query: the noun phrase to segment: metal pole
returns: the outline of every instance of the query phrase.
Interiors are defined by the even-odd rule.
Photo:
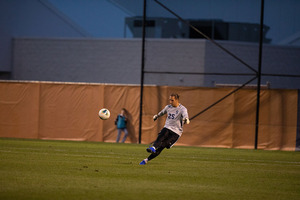
[[[264,12],[264,0],[261,0],[261,9],[260,26],[260,33],[259,50],[259,59],[257,77],[258,78],[257,85],[257,102],[256,115],[256,119],[255,136],[255,149],[257,149],[258,143],[258,136],[259,122],[259,118],[260,100],[260,92],[261,80],[262,56],[263,37],[263,30]]]
[[[142,35],[142,50],[141,67],[141,77],[140,94],[140,105],[139,130],[139,144],[141,143],[142,129],[142,124],[143,102],[144,77],[144,73],[145,59],[144,57],[145,53],[145,39],[146,33],[145,29],[146,25],[146,6],[147,0],[144,0],[143,11],[143,18]]]

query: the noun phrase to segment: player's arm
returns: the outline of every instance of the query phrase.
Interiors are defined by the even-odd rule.
[[[187,109],[184,109],[183,114],[182,112],[183,120],[184,125],[185,124],[189,124],[190,122],[188,114]]]
[[[159,118],[157,117],[160,117],[167,113],[167,109],[168,107],[167,105],[164,109],[157,114],[153,116],[153,120],[155,121]]]

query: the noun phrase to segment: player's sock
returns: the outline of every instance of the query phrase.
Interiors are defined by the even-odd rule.
[[[146,165],[148,161],[148,158],[144,159],[141,163],[140,161],[140,165]]]

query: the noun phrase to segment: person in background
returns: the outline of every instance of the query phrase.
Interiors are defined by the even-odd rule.
[[[121,133],[124,132],[124,136],[122,140],[122,143],[124,143],[128,135],[127,124],[127,119],[125,113],[126,113],[126,109],[124,108],[122,108],[121,112],[117,117],[115,121],[115,125],[117,126],[117,131],[118,129],[116,143],[120,143],[119,142],[121,135]]]

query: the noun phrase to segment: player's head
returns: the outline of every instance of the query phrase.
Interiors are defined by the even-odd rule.
[[[173,93],[169,96],[173,97],[177,100],[179,100],[179,95],[177,93]]]
[[[171,105],[174,107],[177,107],[179,104],[179,95],[175,93],[172,93],[170,96],[169,100]]]

